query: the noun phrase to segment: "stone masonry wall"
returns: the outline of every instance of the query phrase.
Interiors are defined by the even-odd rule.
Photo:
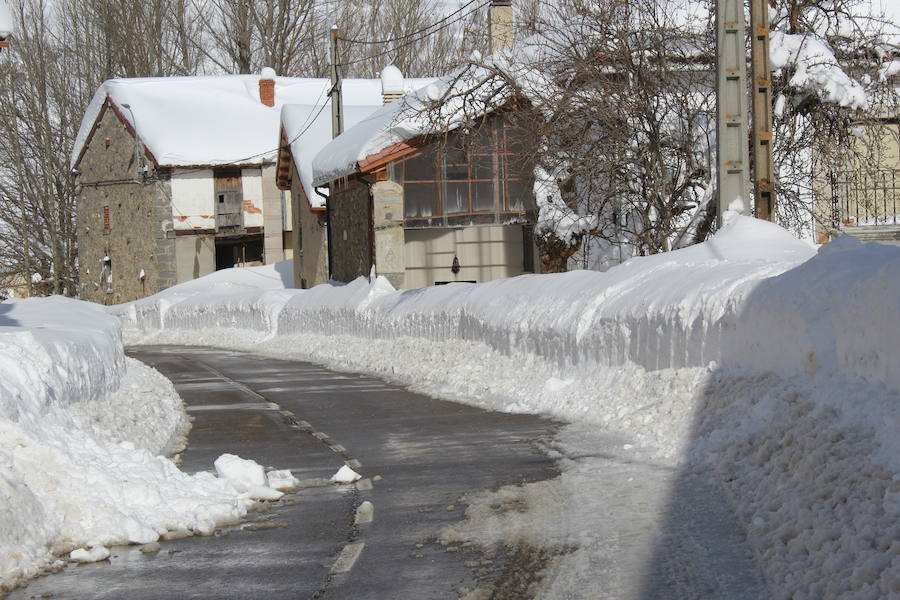
[[[332,253],[332,277],[339,281],[348,282],[360,276],[368,275],[373,263],[372,250],[372,243],[370,239],[370,204],[368,185],[360,185],[343,191],[332,193],[328,201],[331,236],[333,236],[331,247]]]
[[[80,164],[77,182],[81,184],[77,208],[79,255],[80,295],[82,299],[104,304],[119,304],[153,294],[176,283],[175,242],[171,232],[171,188],[167,172],[156,172],[147,158],[144,162],[151,167],[143,178],[135,157],[135,141],[112,110],[108,109],[99,123]],[[105,227],[104,207],[109,207],[108,227]],[[110,258],[109,269],[105,269],[103,259],[106,255]],[[142,269],[145,275],[142,281],[139,275]]]

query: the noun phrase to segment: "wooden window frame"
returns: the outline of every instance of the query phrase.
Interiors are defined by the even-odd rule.
[[[390,162],[388,166],[392,177],[404,187],[404,218],[408,221],[425,222],[429,225],[434,221],[460,220],[468,217],[477,222],[487,216],[520,216],[529,213],[528,201],[524,202],[521,208],[511,208],[512,200],[509,194],[509,181],[528,183],[521,169],[511,169],[513,161],[523,159],[523,154],[510,151],[509,132],[512,126],[503,119],[494,117],[481,123],[481,127],[489,127],[490,147],[486,152],[483,145],[461,149],[465,154],[465,163],[447,163],[448,148],[458,139],[458,133],[452,133],[442,140],[436,141],[415,152]],[[407,212],[406,183],[413,184],[434,184],[434,197],[433,214],[429,216],[410,216]],[[433,177],[426,179],[407,179],[405,165],[408,161],[420,158],[427,153],[433,153],[432,168]],[[447,212],[446,200],[448,183],[457,184],[466,182],[467,208],[459,212]],[[477,183],[492,183],[493,208],[489,210],[476,210],[475,189]],[[489,157],[492,164],[492,174],[490,178],[474,178],[477,160]],[[448,179],[447,166],[456,167],[464,165],[467,173],[466,179]],[[403,177],[396,177],[397,167],[403,165]],[[510,177],[511,172],[517,172],[520,176]]]

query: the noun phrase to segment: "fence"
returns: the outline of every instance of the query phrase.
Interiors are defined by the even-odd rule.
[[[831,195],[831,223],[834,230],[849,227],[900,225],[900,173],[900,169],[880,169],[865,172],[856,170],[848,171],[832,171],[829,175]]]

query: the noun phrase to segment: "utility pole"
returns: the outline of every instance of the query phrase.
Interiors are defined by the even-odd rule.
[[[748,194],[748,127],[746,73],[745,24],[743,0],[716,0],[717,52],[717,156],[718,204],[717,221],[721,226],[724,211],[734,209],[745,215],[750,215],[750,204]]]
[[[331,28],[331,43],[332,65],[331,83],[332,85],[329,95],[331,100],[332,116],[332,127],[333,137],[339,136],[343,131],[342,75],[341,66],[339,62],[338,43],[339,30],[336,25]]]
[[[772,84],[769,57],[769,25],[767,0],[750,0],[751,53],[752,67],[752,108],[753,112],[752,131],[753,175],[756,217],[771,221],[775,221],[775,197],[774,186],[775,178],[772,154],[772,133],[773,129],[772,102]]]

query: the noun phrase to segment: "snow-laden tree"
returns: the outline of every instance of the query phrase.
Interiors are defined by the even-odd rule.
[[[900,68],[897,58],[898,24],[891,22],[872,0],[775,0],[770,11],[772,26],[770,57],[775,71],[773,81],[774,115],[774,160],[778,168],[776,186],[778,219],[781,224],[807,236],[814,219],[822,229],[829,229],[835,216],[821,199],[830,193],[828,180],[836,173],[884,165],[883,159],[898,144],[897,129],[885,125],[898,116],[897,72]]]
[[[476,56],[456,75],[456,82],[436,99],[437,108],[428,109],[432,133],[463,123],[462,130],[475,130],[479,115],[515,100],[515,110],[532,152],[525,158],[535,166],[535,190],[540,211],[536,230],[546,269],[553,271],[576,265],[600,269],[633,255],[652,254],[704,240],[713,229],[715,218],[715,47],[712,5],[703,1],[665,2],[625,0],[559,0],[542,2],[526,19],[528,29],[537,33],[521,40],[514,49],[483,60]],[[773,7],[772,63],[775,67],[775,161],[779,165],[778,212],[781,223],[798,231],[811,222],[812,206],[809,198],[823,164],[835,169],[853,153],[860,155],[891,142],[869,130],[882,128],[884,115],[896,117],[896,92],[890,78],[900,71],[885,33],[889,23],[863,10],[872,8],[861,0],[784,0]]]
[[[533,168],[538,212],[535,231],[546,271],[564,270],[573,258],[598,268],[636,254],[652,254],[693,242],[709,228],[708,206],[713,195],[710,150],[711,116],[714,110],[708,10],[674,12],[667,6],[629,0],[563,0],[546,6],[528,24],[540,32],[485,60],[475,54],[425,111],[432,133],[458,126],[462,132],[477,131],[480,116],[495,109],[511,113],[526,142],[522,160]]]

